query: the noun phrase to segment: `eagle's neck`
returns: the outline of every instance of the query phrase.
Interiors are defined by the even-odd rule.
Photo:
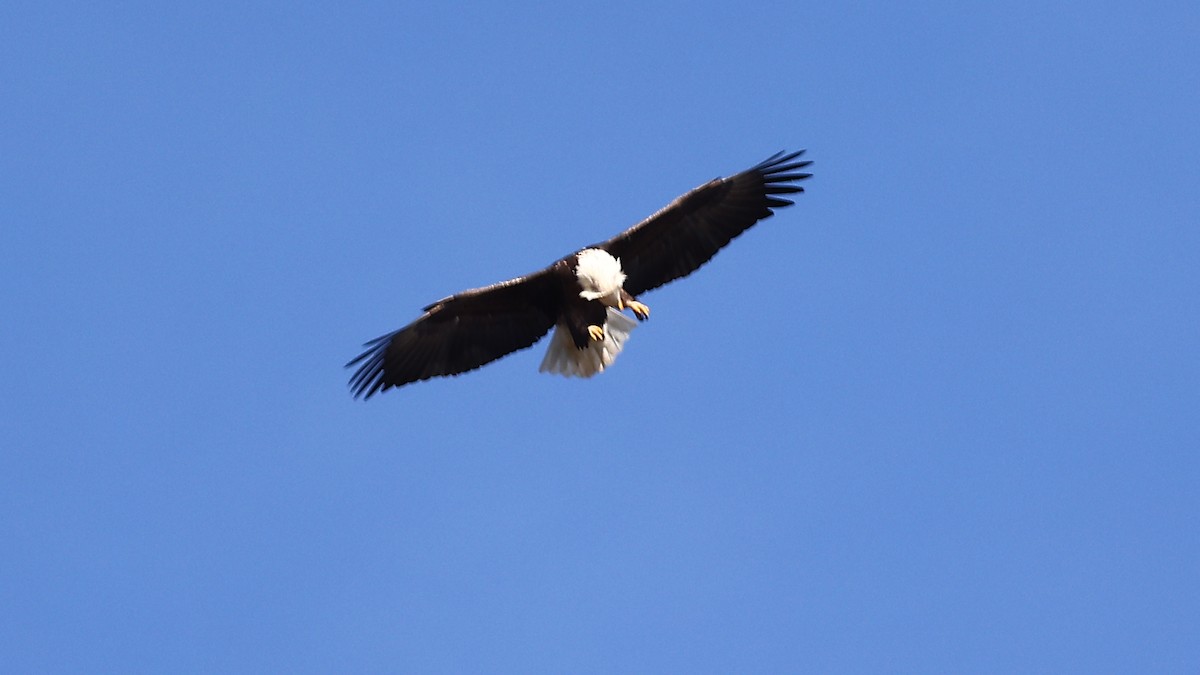
[[[580,297],[589,300],[598,300],[607,306],[617,306],[622,285],[626,277],[621,268],[620,261],[604,250],[598,249],[585,249],[577,254],[575,273],[581,288]]]

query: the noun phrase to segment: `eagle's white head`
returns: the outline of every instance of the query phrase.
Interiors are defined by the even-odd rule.
[[[608,306],[617,306],[621,287],[627,276],[623,273],[619,260],[604,250],[588,248],[581,251],[577,254],[576,274],[582,289],[580,297],[589,300],[599,300]]]

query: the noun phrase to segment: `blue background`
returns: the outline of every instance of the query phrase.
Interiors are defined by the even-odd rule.
[[[1198,672],[1200,668],[1200,122],[1200,10],[1193,2],[821,3],[204,3],[16,3],[0,9],[0,348],[0,656],[7,672],[898,672]],[[410,322],[425,302],[528,272],[633,224],[692,186],[801,146],[817,164],[799,203],[746,234],[695,276],[642,297],[653,309],[613,369],[587,382],[536,374],[544,344],[462,377],[423,383],[355,403],[342,366],[366,340]]]

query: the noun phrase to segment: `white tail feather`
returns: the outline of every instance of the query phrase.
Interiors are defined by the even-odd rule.
[[[539,372],[546,372],[565,376],[589,378],[602,371],[614,362],[633,329],[637,326],[637,322],[613,308],[607,308],[607,316],[603,340],[591,342],[586,348],[580,349],[575,346],[568,330],[560,326],[556,326],[550,339],[550,343],[544,358],[539,368]]]

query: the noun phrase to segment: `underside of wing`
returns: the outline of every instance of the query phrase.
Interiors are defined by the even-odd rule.
[[[429,305],[422,316],[404,328],[366,343],[364,352],[348,363],[346,367],[359,366],[349,382],[355,397],[369,398],[378,392],[428,378],[460,374],[475,369],[515,351],[531,346],[549,331],[556,319],[555,298],[550,271],[544,270],[535,274],[486,287],[463,292]]]
[[[780,195],[804,192],[797,182],[809,178],[811,174],[799,171],[812,163],[798,160],[804,150],[791,153],[778,153],[752,168],[727,178],[713,180],[685,194],[646,220],[596,247],[604,249],[619,259],[626,276],[624,289],[636,295],[690,274],[710,259],[733,239],[759,221],[772,215],[774,209],[794,204]]]

